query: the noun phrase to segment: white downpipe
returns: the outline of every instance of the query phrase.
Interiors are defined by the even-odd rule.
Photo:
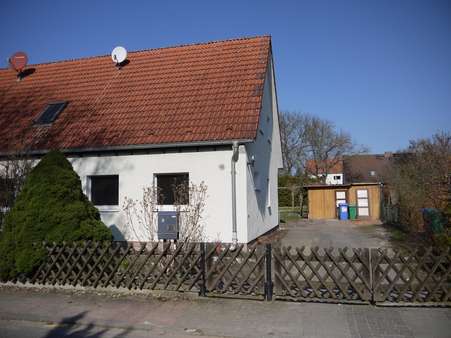
[[[237,221],[236,198],[236,163],[239,157],[239,145],[237,141],[234,141],[232,147],[233,152],[231,160],[231,170],[232,192],[232,245],[231,249],[234,250],[238,242],[237,231]]]

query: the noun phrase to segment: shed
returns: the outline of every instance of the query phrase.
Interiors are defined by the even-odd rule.
[[[366,183],[357,183],[337,185],[313,185],[307,186],[308,191],[309,219],[332,219],[337,218],[337,208],[339,203],[347,203],[357,205],[357,217],[360,219],[380,220],[381,190],[381,183],[368,182]]]

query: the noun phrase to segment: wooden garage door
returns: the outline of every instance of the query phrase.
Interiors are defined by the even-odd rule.
[[[366,189],[357,189],[357,205],[358,209],[357,212],[359,217],[367,217],[370,215],[369,210],[369,201],[368,190]]]

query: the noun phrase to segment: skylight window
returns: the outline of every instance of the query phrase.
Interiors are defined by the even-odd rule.
[[[54,122],[62,110],[67,106],[68,102],[67,101],[63,101],[61,102],[57,102],[49,104],[36,121],[36,124],[43,125],[50,124]]]

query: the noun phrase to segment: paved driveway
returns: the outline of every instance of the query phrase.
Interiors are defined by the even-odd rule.
[[[279,232],[276,236],[280,240],[283,245],[289,245],[297,247],[303,246],[336,247],[374,247],[391,246],[390,237],[390,232],[383,225],[371,223],[343,221],[335,220],[298,220],[281,225]]]

